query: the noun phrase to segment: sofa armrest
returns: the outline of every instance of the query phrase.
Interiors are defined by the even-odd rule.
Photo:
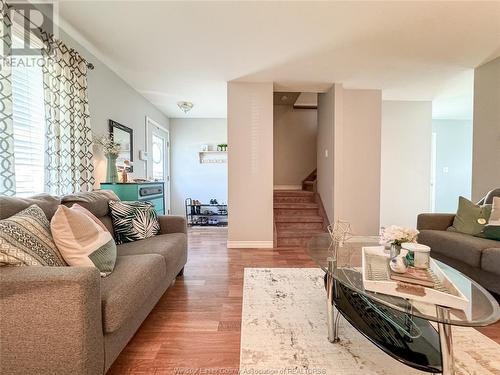
[[[449,227],[453,225],[455,214],[435,213],[426,213],[422,214],[419,214],[417,218],[417,230],[445,230]]]
[[[1,267],[0,275],[0,374],[102,374],[104,370],[104,344],[102,326],[100,287],[100,275],[98,269],[93,267],[52,267],[33,266],[29,267]]]
[[[187,226],[186,219],[181,216],[169,216],[163,215],[165,216],[158,216],[159,221],[160,225],[160,234],[179,233],[187,233]]]

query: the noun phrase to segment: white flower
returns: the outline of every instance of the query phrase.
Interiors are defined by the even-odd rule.
[[[392,244],[400,246],[402,243],[409,242],[416,242],[417,238],[419,232],[417,230],[410,228],[406,228],[398,226],[392,225],[383,230],[380,240],[380,244]]]
[[[118,155],[121,151],[121,146],[119,143],[115,143],[113,139],[113,136],[111,133],[104,135],[98,135],[94,134],[93,136],[94,142],[96,145],[102,149],[105,155],[111,154],[114,155]]]

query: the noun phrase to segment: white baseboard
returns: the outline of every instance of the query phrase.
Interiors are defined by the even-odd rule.
[[[274,190],[301,190],[302,188],[302,186],[300,185],[274,185]]]
[[[270,249],[274,247],[273,241],[227,241],[227,248],[268,248]]]

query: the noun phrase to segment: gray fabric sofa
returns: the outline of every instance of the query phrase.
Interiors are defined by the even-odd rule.
[[[455,215],[453,214],[425,213],[427,214],[420,214],[417,219],[417,228],[420,232],[417,242],[427,245],[431,247],[431,256],[457,269],[479,283],[488,290],[500,295],[500,241],[485,239],[461,233],[447,231],[446,229],[452,225]],[[483,198],[480,203],[491,203],[493,196],[500,196],[500,189],[496,189]]]
[[[106,278],[101,278],[98,269],[87,267],[0,267],[0,374],[83,374],[92,375],[105,373],[167,289],[182,271],[187,259],[186,223],[184,218],[172,216],[159,216],[161,233],[154,237],[117,246],[118,256],[114,272]],[[108,200],[118,198],[109,192],[98,191],[90,193],[82,193],[60,198],[43,195],[30,199],[0,197],[0,219],[10,216],[34,203],[38,204],[50,219],[59,204],[71,205],[77,203],[88,209],[95,215],[112,231],[112,223],[109,215]]]

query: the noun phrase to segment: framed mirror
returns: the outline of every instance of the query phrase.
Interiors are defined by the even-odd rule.
[[[116,163],[117,167],[125,167],[125,159],[133,163],[133,130],[126,126],[118,123],[112,120],[109,120],[109,131],[112,136],[114,141],[120,144],[121,151],[119,155]],[[129,172],[133,172],[133,164],[128,167],[129,168]]]

